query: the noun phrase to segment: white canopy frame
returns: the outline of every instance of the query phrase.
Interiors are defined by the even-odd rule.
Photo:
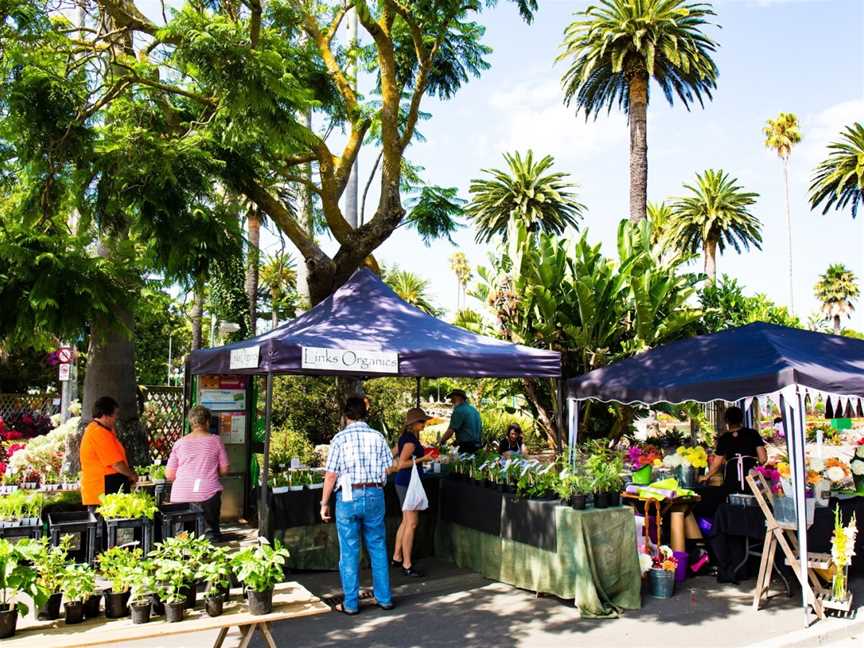
[[[845,413],[847,406],[853,402],[856,410],[861,408],[861,399],[858,395],[840,394],[832,394],[794,383],[772,393],[756,395],[744,399],[745,411],[749,410],[749,406],[754,399],[769,399],[777,405],[781,413],[786,440],[797,520],[797,533],[799,549],[800,583],[808,582],[806,492],[806,422],[805,401],[807,396],[824,398],[826,404],[830,400],[836,403],[841,413]],[[636,401],[625,403],[618,401],[605,401],[589,397],[585,398],[569,397],[567,401],[568,425],[568,459],[571,466],[575,465],[576,457],[576,444],[578,437],[579,411],[578,403],[582,401],[595,400],[602,402],[618,402],[619,404],[651,406],[665,402],[645,403]],[[805,627],[810,625],[808,588],[802,587],[802,604],[804,612]],[[694,401],[705,403],[713,401]]]

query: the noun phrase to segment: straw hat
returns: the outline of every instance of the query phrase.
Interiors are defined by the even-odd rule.
[[[412,408],[407,411],[404,424],[406,428],[409,426],[419,422],[428,422],[434,418],[428,415],[422,408]]]

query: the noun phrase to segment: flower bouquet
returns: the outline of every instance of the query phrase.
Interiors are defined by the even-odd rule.
[[[649,595],[656,598],[671,598],[674,592],[675,580],[675,573],[678,563],[671,548],[665,545],[661,545],[658,549],[657,555],[653,557],[653,565],[649,572]]]
[[[831,555],[835,570],[832,580],[831,598],[834,606],[847,611],[851,608],[851,593],[848,587],[848,568],[855,553],[855,543],[857,532],[856,517],[854,513],[846,526],[844,528],[839,507],[835,507],[835,523],[832,538],[832,544]]]
[[[852,474],[856,488],[858,494],[864,495],[864,437],[858,441],[853,458],[850,463],[850,470]]]
[[[663,460],[663,465],[676,471],[677,473],[680,485],[684,488],[693,488],[696,484],[696,479],[698,471],[707,467],[707,454],[704,448],[700,446],[689,448],[683,446],[679,446],[674,454],[667,455]]]
[[[626,457],[627,465],[632,469],[632,480],[634,484],[641,485],[647,485],[651,483],[653,467],[661,465],[662,457],[660,450],[654,446],[650,445],[641,446],[635,445],[628,449]]]

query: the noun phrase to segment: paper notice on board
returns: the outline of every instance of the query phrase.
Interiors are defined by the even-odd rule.
[[[245,410],[246,406],[246,390],[212,389],[202,389],[200,393],[200,403],[211,410]]]
[[[229,413],[220,415],[219,424],[219,434],[224,444],[245,444],[245,431],[246,415],[238,413]]]

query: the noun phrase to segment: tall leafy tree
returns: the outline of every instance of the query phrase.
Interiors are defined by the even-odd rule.
[[[850,317],[854,309],[854,303],[860,295],[860,290],[856,277],[853,272],[840,262],[829,266],[825,273],[820,276],[815,288],[815,295],[821,303],[821,311],[824,319],[833,323],[834,334],[839,335],[841,331],[841,318]]]
[[[383,274],[383,279],[403,301],[435,317],[440,316],[443,312],[434,305],[428,293],[429,289],[429,282],[421,276],[393,265],[393,267],[385,268]]]
[[[783,162],[785,197],[785,208],[787,235],[787,246],[789,281],[789,308],[794,314],[794,289],[791,212],[789,193],[789,160],[792,147],[801,141],[801,135],[796,114],[781,112],[776,119],[768,119],[767,123],[763,130],[765,137],[765,146],[776,152]]]
[[[683,184],[690,194],[675,199],[672,205],[673,214],[667,233],[668,241],[683,251],[694,253],[701,251],[704,256],[704,267],[710,283],[714,283],[716,276],[716,262],[718,251],[721,255],[729,245],[738,253],[752,246],[761,249],[761,224],[758,218],[752,214],[751,208],[758,197],[757,193],[745,191],[726,171],[709,169],[697,175],[695,184]]]
[[[542,233],[561,234],[569,227],[577,229],[585,207],[576,200],[575,185],[568,180],[569,174],[552,170],[554,158],[548,155],[535,161],[533,153],[530,149],[524,157],[518,153],[503,154],[508,166],[508,170],[484,169],[489,178],[472,179],[469,189],[472,198],[465,209],[466,215],[473,221],[477,242],[487,243],[498,237],[511,245],[511,257],[517,257],[514,249],[524,237],[519,236],[520,231],[533,238]]]
[[[628,115],[630,134],[630,220],[639,221],[646,217],[648,167],[647,147],[647,108],[649,101],[649,81],[654,78],[671,106],[676,95],[687,109],[697,100],[701,106],[715,88],[718,71],[712,57],[718,45],[703,32],[715,14],[709,3],[691,3],[684,0],[603,0],[576,14],[577,19],[566,28],[562,52],[558,59],[571,62],[562,80],[566,105],[573,105],[588,118],[616,105]]]
[[[267,292],[268,301],[270,306],[271,328],[277,328],[280,319],[295,316],[298,300],[296,263],[290,254],[284,252],[271,257],[261,268],[260,279]]]
[[[810,198],[811,208],[815,209],[824,203],[823,215],[831,209],[842,210],[851,206],[852,218],[856,217],[859,206],[864,205],[864,124],[857,122],[846,127],[839,140],[830,144],[828,156],[815,168],[810,187]]]

